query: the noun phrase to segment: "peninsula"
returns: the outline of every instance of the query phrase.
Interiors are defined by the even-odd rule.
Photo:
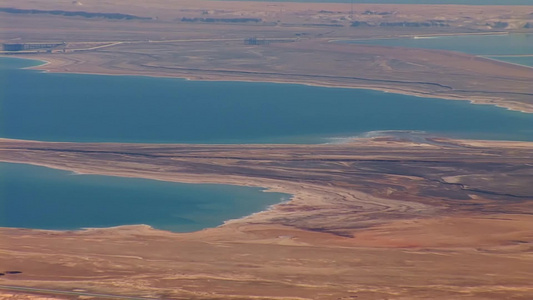
[[[472,34],[532,33],[531,6],[404,5],[327,3],[296,3],[286,2],[162,0],[150,1],[115,1],[111,4],[105,1],[22,1],[6,0],[0,8],[3,29],[0,33],[0,39],[4,45],[3,54],[43,60],[49,62],[37,68],[53,72],[140,75],[178,77],[200,80],[228,80],[286,82],[316,85],[374,89],[399,93],[450,99],[461,99],[529,112],[533,112],[533,70],[528,67],[505,63],[458,52],[347,44],[337,42],[344,40]]]

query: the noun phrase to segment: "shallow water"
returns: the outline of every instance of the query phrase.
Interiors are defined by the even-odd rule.
[[[264,192],[259,188],[206,184],[184,184],[134,178],[128,178],[94,175],[77,175],[70,172],[23,164],[0,163],[0,227],[11,227],[49,229],[76,229],[88,227],[108,227],[120,225],[147,224],[159,229],[181,232],[194,231],[220,225],[226,220],[238,218],[263,210],[269,206],[290,199],[290,194]]]

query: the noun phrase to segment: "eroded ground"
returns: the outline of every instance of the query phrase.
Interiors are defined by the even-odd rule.
[[[194,233],[178,234],[137,226],[62,232],[2,228],[1,265],[24,273],[2,277],[2,284],[64,290],[172,299],[218,299],[223,298],[346,299],[358,297],[364,299],[447,299],[460,297],[482,299],[527,299],[533,291],[530,281],[533,259],[532,204],[533,148],[531,143],[467,141],[432,139],[420,144],[388,138],[378,138],[337,145],[171,145],[55,143],[1,140],[0,160],[36,164],[85,173],[112,174],[183,182],[224,183],[265,187],[295,195],[291,201],[243,219],[230,221],[223,226]]]

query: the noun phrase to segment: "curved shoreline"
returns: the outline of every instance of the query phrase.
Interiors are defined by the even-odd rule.
[[[291,195],[290,199],[269,206],[265,209],[236,219],[229,219],[219,226],[206,228],[198,231],[230,225],[247,224],[269,224],[271,220],[294,212],[284,212],[279,208],[284,205],[295,206],[299,205],[308,206],[327,206],[331,205],[330,201],[336,202],[340,200],[349,202],[353,205],[358,204],[362,206],[383,206],[383,209],[390,209],[394,207],[409,206],[419,209],[434,211],[433,207],[419,203],[402,200],[393,200],[378,198],[366,193],[350,189],[334,188],[328,188],[323,185],[305,184],[268,179],[252,179],[240,176],[212,176],[188,174],[168,176],[138,172],[134,174],[129,171],[107,170],[96,170],[89,168],[72,167],[53,164],[0,159],[0,162],[34,165],[59,170],[75,172],[80,174],[110,176],[126,178],[135,178],[187,184],[214,184],[261,188],[266,192],[277,192]],[[94,229],[128,228],[130,226],[142,226],[146,224],[133,224],[99,228]],[[174,234],[184,234],[198,232],[174,232],[155,228],[147,225],[157,231],[162,231]],[[86,231],[81,228],[76,230],[46,230],[59,232],[72,231]]]
[[[195,81],[234,82],[251,82],[262,83],[291,84],[332,88],[363,89],[418,97],[423,98],[430,98],[446,100],[454,100],[467,101],[473,104],[487,105],[491,105],[513,111],[525,113],[533,113],[533,105],[529,105],[525,103],[512,103],[504,102],[503,98],[495,97],[489,99],[479,96],[466,97],[457,93],[448,93],[441,95],[437,95],[431,92],[406,88],[404,89],[396,87],[383,87],[370,84],[355,84],[329,83],[324,81],[302,80],[287,80],[272,78],[253,78],[243,79],[239,77],[232,76],[212,75],[194,75],[186,76],[166,74],[162,72],[147,72],[143,71],[137,72],[123,72],[119,70],[110,70],[107,72],[98,72],[54,71],[55,63],[61,66],[60,59],[53,60],[48,57],[38,56],[30,58],[18,55],[0,56],[1,57],[23,59],[29,60],[42,61],[41,65],[26,67],[22,69],[40,70],[44,72],[66,74],[81,74],[111,76],[136,76],[158,78],[172,78]],[[528,66],[517,65],[483,57],[479,57],[481,58],[506,64],[529,68]]]
[[[262,224],[275,224],[276,219],[308,214],[305,207],[316,207],[320,210],[341,210],[344,205],[355,206],[371,210],[386,210],[405,209],[401,207],[410,207],[415,210],[430,212],[435,210],[432,206],[404,200],[393,200],[376,197],[369,194],[348,188],[329,187],[325,184],[298,182],[268,178],[256,178],[243,175],[227,175],[183,173],[165,173],[164,171],[156,173],[145,171],[126,169],[109,168],[97,165],[93,166],[76,166],[67,160],[60,164],[51,162],[25,161],[14,159],[0,158],[1,162],[26,164],[74,172],[81,174],[112,176],[127,178],[137,178],[189,184],[215,184],[262,188],[266,192],[277,192],[291,195],[290,199],[269,206],[265,209],[236,219],[225,220],[224,223],[214,228],[237,225]],[[0,142],[31,144],[38,143],[53,144],[59,146],[72,143],[15,140],[0,138]],[[280,147],[301,148],[307,145],[267,145],[265,146]],[[132,226],[142,226],[142,223],[137,225],[125,225],[98,229],[128,228]],[[59,232],[70,231],[85,231],[85,229],[77,230],[50,230]],[[331,148],[331,145],[314,145],[319,148]],[[167,231],[178,235],[184,233]],[[218,145],[200,145],[209,147]],[[287,211],[286,207],[295,207]],[[310,215],[318,213],[313,210]],[[155,231],[166,231],[154,228]],[[304,210],[296,209],[303,206]],[[194,147],[199,145],[185,145]]]
[[[412,199],[389,199],[382,196],[370,194],[358,185],[330,185],[332,179],[327,179],[331,174],[328,168],[322,169],[326,177],[318,182],[309,174],[310,178],[292,175],[276,176],[286,167],[270,169],[267,164],[264,170],[254,167],[259,157],[268,162],[281,156],[285,162],[291,164],[292,158],[300,152],[307,153],[312,146],[315,158],[306,158],[312,161],[316,159],[326,162],[330,158],[340,157],[336,153],[354,152],[345,158],[348,163],[353,154],[357,161],[364,158],[357,158],[368,150],[366,157],[371,158],[379,164],[381,160],[371,153],[386,151],[383,147],[391,147],[403,158],[405,151],[439,151],[448,156],[447,151],[453,152],[468,149],[501,149],[527,151],[533,142],[454,140],[444,139],[439,143],[389,142],[387,138],[380,137],[375,139],[361,139],[348,144],[298,145],[242,145],[132,144],[70,143],[29,141],[5,139],[0,139],[0,161],[34,165],[86,174],[139,178],[171,182],[198,184],[219,184],[265,188],[265,192],[278,192],[292,195],[290,199],[267,207],[267,209],[236,219],[227,220],[221,226],[237,224],[292,224],[298,228],[304,229],[308,226],[314,227],[315,222],[321,223],[323,216],[353,216],[352,211],[356,206],[360,216],[366,213],[397,213],[411,211],[407,215],[415,214],[420,216],[433,215],[442,208]],[[151,153],[160,149],[162,154],[136,161],[135,165],[129,166],[128,152]],[[187,170],[187,163],[197,161],[200,165],[211,164],[210,170],[194,169]],[[241,155],[242,159],[230,158],[243,163],[234,162],[227,166],[228,155]],[[158,166],[165,160],[172,162],[173,167],[161,170]],[[121,148],[119,156],[101,157],[101,155]],[[80,151],[75,149],[91,149],[96,148],[103,149],[102,154]],[[61,149],[68,150],[73,157],[63,157]],[[247,166],[241,171],[233,171],[234,165]],[[382,189],[382,184],[379,179],[373,189]],[[346,226],[350,228],[350,224],[338,224],[334,226]],[[178,157],[171,153],[181,153]],[[285,219],[293,221],[278,222]],[[297,172],[309,172],[304,169]],[[334,159],[332,167],[337,164]],[[315,220],[308,224],[311,219]]]
[[[205,227],[201,229],[192,231],[173,231],[165,229],[161,229],[148,224],[129,224],[106,227],[84,227],[73,229],[49,229],[18,227],[4,227],[0,226],[0,228],[26,229],[39,231],[60,232],[78,232],[100,230],[110,230],[128,228],[141,228],[157,231],[167,232],[173,234],[183,234],[192,233],[223,226],[229,224],[244,222],[255,219],[263,213],[275,213],[276,207],[281,204],[285,204],[291,202],[295,195],[287,192],[288,189],[281,186],[257,183],[238,180],[234,181],[228,182],[223,179],[217,179],[209,180],[202,177],[191,180],[181,178],[174,180],[164,177],[159,177],[156,175],[136,174],[123,174],[119,172],[107,171],[100,172],[82,168],[72,168],[65,166],[59,166],[52,164],[29,162],[12,161],[0,159],[0,163],[8,163],[29,165],[48,168],[49,169],[72,172],[78,175],[91,175],[152,180],[172,183],[189,184],[206,184],[230,186],[261,188],[260,192],[266,193],[271,192],[283,193],[288,195],[290,199],[282,198],[280,202],[266,206],[266,209],[262,209],[244,216],[223,220],[222,224],[212,227]],[[6,139],[0,138],[0,142]]]

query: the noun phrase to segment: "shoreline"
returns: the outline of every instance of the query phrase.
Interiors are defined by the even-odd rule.
[[[0,226],[0,228],[20,229],[24,229],[40,231],[59,232],[82,232],[98,230],[119,230],[125,228],[132,228],[141,227],[156,231],[167,232],[173,234],[188,234],[220,227],[230,224],[245,222],[248,220],[253,220],[265,213],[274,213],[278,205],[290,203],[296,195],[288,192],[289,188],[281,186],[270,186],[264,184],[249,182],[237,182],[226,183],[223,179],[219,180],[200,179],[188,181],[183,179],[172,180],[165,177],[136,175],[126,175],[119,172],[112,172],[114,171],[104,172],[92,171],[81,168],[75,168],[61,167],[51,164],[28,162],[13,161],[0,159],[0,163],[7,163],[29,165],[41,167],[56,170],[72,172],[78,175],[91,175],[141,179],[184,184],[206,184],[230,186],[261,188],[260,192],[267,193],[271,192],[288,194],[289,198],[283,197],[280,202],[269,205],[264,209],[240,217],[224,220],[220,225],[213,227],[206,227],[198,230],[182,232],[160,229],[148,224],[129,224],[106,227],[84,227],[73,229],[47,229],[19,227],[4,227]],[[6,139],[0,138],[0,142]]]
[[[139,172],[132,173],[118,170],[92,169],[88,167],[79,167],[66,165],[62,166],[56,164],[31,161],[26,162],[14,159],[8,159],[0,158],[0,163],[10,163],[25,164],[78,173],[78,174],[110,176],[126,178],[136,178],[188,184],[214,184],[261,188],[263,192],[275,192],[288,194],[290,198],[268,206],[264,209],[238,218],[225,220],[221,225],[214,227],[207,227],[197,231],[189,232],[175,232],[159,229],[148,225],[153,231],[166,232],[177,235],[194,233],[206,230],[224,227],[266,223],[270,220],[288,214],[280,209],[282,206],[315,205],[321,206],[327,203],[326,199],[349,198],[363,206],[375,203],[388,203],[392,207],[411,202],[398,200],[399,204],[392,203],[393,200],[380,199],[365,193],[353,190],[345,190],[341,188],[329,188],[322,185],[309,184],[264,178],[250,178],[246,176],[232,175],[227,176],[186,174],[170,176],[164,174],[155,174]],[[0,142],[47,143],[58,145],[73,144],[66,142],[46,142],[8,139],[0,138]],[[122,225],[110,227],[96,228],[102,230],[127,229],[146,224],[134,224],[132,225]],[[276,144],[267,146],[280,148],[287,147],[303,148],[307,145],[284,145]],[[73,230],[47,230],[54,232],[86,232],[84,228]],[[173,145],[219,147],[228,145],[203,145],[175,144]],[[314,146],[321,148],[334,148],[334,145],[323,144]],[[413,202],[414,207],[421,205]],[[165,146],[173,146],[168,144],[161,144]],[[120,145],[118,142],[111,145]],[[43,230],[41,229],[28,229],[32,230]],[[0,227],[1,228],[12,228],[10,227]],[[136,144],[141,146],[146,144]],[[149,144],[153,146],[159,144]],[[253,147],[254,145],[246,144]],[[259,146],[266,146],[261,144]]]
[[[174,234],[187,234],[220,227],[230,224],[245,222],[256,219],[266,213],[274,213],[278,205],[285,204],[290,204],[296,195],[289,192],[290,187],[274,184],[265,184],[235,180],[227,182],[223,179],[207,179],[200,177],[196,179],[190,180],[182,178],[173,180],[165,177],[152,176],[146,175],[128,175],[123,173],[110,171],[106,172],[91,171],[87,169],[77,168],[62,167],[51,164],[32,162],[24,162],[13,160],[8,160],[0,159],[0,163],[8,163],[29,165],[64,171],[73,172],[80,175],[92,175],[151,180],[175,183],[188,184],[207,184],[231,186],[260,188],[262,192],[266,193],[270,192],[283,193],[288,195],[290,199],[282,198],[280,202],[269,205],[264,209],[240,217],[224,220],[220,225],[213,227],[206,227],[199,230],[187,232],[178,232],[157,228],[148,224],[129,224],[106,227],[85,227],[74,229],[51,229],[8,227],[4,227],[0,226],[0,228],[24,229],[40,231],[61,232],[81,232],[93,230],[109,230],[134,227],[148,227],[152,230],[166,232]],[[3,137],[0,141],[4,140]]]
[[[467,98],[458,94],[453,93],[440,96],[433,93],[414,90],[406,90],[401,88],[389,87],[377,87],[373,85],[368,85],[362,84],[356,85],[352,85],[328,83],[323,81],[313,82],[307,81],[275,79],[243,79],[220,75],[208,75],[204,76],[198,75],[186,76],[172,75],[161,72],[117,72],[110,70],[107,72],[97,72],[53,71],[54,60],[40,56],[31,58],[18,55],[0,55],[0,57],[22,59],[40,61],[44,64],[22,68],[20,69],[25,69],[41,71],[47,73],[70,74],[90,75],[113,76],[132,76],[156,78],[172,78],[190,81],[219,82],[244,82],[263,83],[286,84],[291,84],[329,88],[361,89],[412,96],[420,98],[428,98],[459,101],[467,101],[472,104],[477,105],[490,105],[509,110],[524,113],[533,113],[533,105],[528,105],[524,103],[497,103],[504,98],[499,98],[487,99],[479,96],[475,96]],[[506,62],[483,57],[478,57],[480,58],[502,63],[528,68],[528,66],[518,65]],[[62,61],[60,59],[55,61]]]
[[[25,161],[0,157],[0,163],[11,163],[31,165],[53,169],[72,172],[83,175],[96,175],[153,180],[186,184],[213,184],[261,188],[261,192],[274,192],[287,194],[289,198],[282,198],[279,203],[268,205],[265,209],[237,218],[225,220],[219,225],[215,227],[207,227],[196,231],[186,232],[177,232],[156,228],[147,224],[131,224],[108,227],[81,228],[77,229],[54,230],[31,228],[22,228],[30,230],[60,232],[85,232],[89,229],[100,230],[119,230],[133,228],[140,226],[155,231],[166,232],[177,235],[194,233],[206,230],[234,225],[259,224],[266,223],[270,220],[281,217],[287,213],[283,211],[283,206],[296,206],[300,205],[309,206],[322,206],[328,203],[327,199],[351,198],[351,201],[358,203],[363,206],[377,204],[393,207],[400,206],[412,206],[424,210],[436,209],[424,204],[402,200],[395,200],[380,198],[367,193],[355,190],[316,184],[303,183],[265,178],[251,178],[244,175],[228,175],[179,173],[171,175],[165,173],[157,174],[150,172],[121,170],[116,168],[106,168],[86,166],[76,166],[68,163],[64,165],[35,161]],[[480,140],[463,140],[442,138],[445,142],[468,147],[523,148],[527,149],[532,146],[533,142]],[[372,143],[377,141],[381,138],[360,138],[344,144],[327,144],[311,145],[319,149],[332,149],[349,145],[356,145],[362,143]],[[225,148],[227,145],[193,144],[131,144],[127,146],[140,147],[147,146],[156,147],[160,146],[165,147],[179,146],[196,148],[201,147]],[[58,142],[46,142],[0,138],[0,142],[30,144],[51,144],[59,146],[83,144],[84,143]],[[268,144],[246,144],[244,148],[262,147],[283,149],[288,147],[297,149],[304,148],[310,145]],[[119,143],[88,143],[92,146],[99,145],[114,146],[118,147],[125,144]],[[421,144],[426,147],[438,149],[443,145],[427,144]],[[411,145],[418,144],[413,142],[399,142],[400,144]],[[14,229],[17,227],[0,227]],[[234,147],[238,147],[240,145],[229,145]]]

